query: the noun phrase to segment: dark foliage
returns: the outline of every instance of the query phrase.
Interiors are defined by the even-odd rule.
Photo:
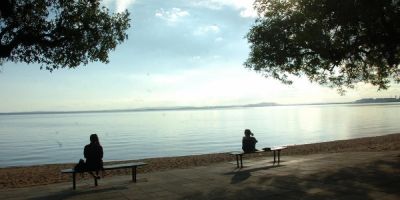
[[[82,64],[85,65],[92,61],[108,62],[108,53],[127,38],[126,30],[129,28],[129,14],[127,11],[111,15],[106,7],[101,7],[98,0],[2,0],[0,3],[0,65],[7,61],[12,62],[39,63],[46,69],[51,71],[55,69],[67,67],[74,68]]]
[[[280,80],[284,83],[291,84],[293,76],[305,76],[314,82],[331,87],[338,88],[341,92],[345,87],[352,88],[358,82],[370,83],[381,89],[387,89],[391,81],[400,82],[400,0],[256,0],[255,6],[259,13],[259,17],[247,36],[251,49],[249,57],[245,63],[246,67],[261,73],[267,77],[272,77]]]

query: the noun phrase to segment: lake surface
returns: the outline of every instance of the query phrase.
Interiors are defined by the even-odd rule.
[[[0,167],[58,163],[74,163],[83,157],[83,148],[89,141],[89,135],[93,133],[98,134],[105,153],[104,160],[126,160],[156,157],[176,156],[224,152],[241,149],[241,140],[244,129],[250,128],[258,140],[257,148],[281,145],[300,144],[389,134],[400,132],[399,116],[400,112],[400,104],[342,104],[338,105],[276,106],[268,107],[176,111],[158,111],[107,113],[55,114],[0,115]]]

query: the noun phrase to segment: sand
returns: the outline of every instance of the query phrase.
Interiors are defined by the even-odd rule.
[[[303,155],[321,153],[352,152],[361,152],[387,151],[400,150],[400,133],[388,135],[353,139],[310,144],[294,145],[290,146],[282,152],[282,156],[287,155]],[[59,173],[62,169],[73,168],[74,162],[69,164],[56,164],[42,165],[23,167],[16,167],[0,168],[0,189],[7,188],[14,188],[25,187],[71,181],[71,176]],[[155,158],[139,160],[148,163],[146,167],[139,168],[138,173],[146,173],[171,169],[186,168],[197,166],[205,166],[213,163],[233,161],[235,158],[227,153],[218,153],[214,154],[197,155],[176,157]],[[105,172],[105,178],[110,176],[130,174],[130,170],[113,170]],[[266,152],[261,154],[252,154],[246,157],[261,157],[272,152]],[[108,162],[104,164],[118,163],[122,162]],[[83,178],[91,178],[88,174]],[[82,178],[78,175],[78,179]],[[126,162],[133,162],[131,161],[123,161]]]

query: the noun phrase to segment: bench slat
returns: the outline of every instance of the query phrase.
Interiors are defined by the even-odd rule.
[[[288,148],[284,146],[280,146],[278,147],[272,147],[270,150],[270,151],[281,150]]]
[[[147,165],[146,163],[142,162],[137,162],[133,163],[126,163],[122,164],[108,165],[103,167],[105,171],[106,170],[111,170],[116,169],[129,168],[142,166]]]
[[[60,171],[63,173],[73,173],[76,171],[73,169],[64,169]]]
[[[252,152],[248,152],[246,153],[242,151],[236,151],[228,153],[231,155],[234,155],[236,158],[237,167],[243,167],[243,155],[248,154],[256,153],[269,152],[273,152],[274,158],[274,164],[276,161],[276,154],[278,154],[278,165],[280,161],[280,151],[287,148],[286,146],[276,146],[274,147],[268,148],[264,148],[261,150],[256,151]],[[240,165],[239,163],[240,160]]]
[[[141,162],[134,162],[130,163],[125,163],[121,164],[107,165],[103,166],[103,170],[125,169],[130,168],[131,168],[132,174],[132,181],[135,182],[136,182],[137,178],[137,172],[136,168],[142,166],[147,165],[147,163]],[[72,174],[73,187],[72,187],[74,191],[76,188],[76,174],[81,172],[77,172],[73,169],[64,169],[60,171],[62,172],[60,173],[68,173]],[[98,184],[97,180],[98,178],[93,175],[95,186],[99,185]],[[82,173],[85,172],[91,172],[89,171],[82,171]]]
[[[147,163],[141,162],[134,162],[130,163],[125,163],[121,164],[107,165],[103,166],[103,169],[106,170],[122,169],[127,168],[139,167],[142,166],[147,165]],[[75,170],[73,169],[64,169],[60,171],[62,172],[60,173],[75,173]]]
[[[282,146],[278,146],[276,147],[272,147],[267,149],[269,150],[260,150],[252,152],[250,152],[246,153],[242,151],[238,151],[230,152],[231,155],[240,155],[254,153],[259,153],[271,151],[276,151],[285,149],[288,147]],[[265,149],[267,148],[262,148]]]

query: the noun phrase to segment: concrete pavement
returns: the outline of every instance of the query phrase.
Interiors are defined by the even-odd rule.
[[[144,174],[138,174],[138,183],[131,182],[130,176],[106,177],[100,180],[97,187],[93,187],[93,180],[79,180],[77,186],[77,190],[72,190],[72,182],[25,188],[0,190],[1,199],[26,199],[30,200],[53,199],[107,200],[116,199],[126,200],[145,199],[259,199],[346,199],[356,200],[360,199],[364,200],[375,199],[400,200],[400,151],[392,151],[390,152],[362,152],[319,154],[303,156],[283,156],[280,165],[273,164],[270,157],[248,160],[244,158],[244,168],[237,170],[235,162],[227,163],[220,163],[207,166],[184,169],[180,169]]]

